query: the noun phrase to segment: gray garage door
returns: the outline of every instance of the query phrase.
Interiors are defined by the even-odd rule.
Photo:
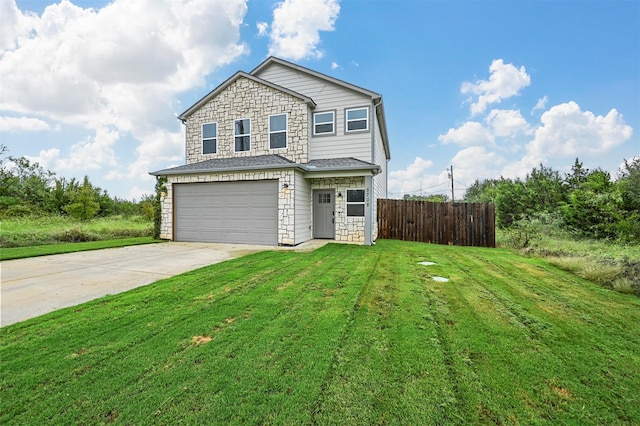
[[[277,224],[278,180],[252,181],[182,184],[174,184],[175,226],[175,241],[184,241],[277,245]]]

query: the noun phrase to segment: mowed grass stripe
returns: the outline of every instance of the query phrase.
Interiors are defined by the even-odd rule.
[[[454,390],[447,374],[444,351],[438,341],[437,324],[425,300],[422,283],[416,278],[411,261],[402,252],[392,256],[387,249],[382,248],[375,274],[365,288],[353,323],[336,355],[336,363],[330,382],[326,384],[320,408],[314,419],[318,424],[439,424],[454,411],[447,409],[447,404],[451,401]]]
[[[103,401],[113,413],[127,414],[123,407],[131,406],[131,396],[144,405],[161,408],[157,418],[173,419],[174,405],[185,390],[167,376],[180,380],[184,375],[193,383],[194,375],[179,370],[192,371],[194,365],[208,365],[205,382],[195,381],[213,396],[212,403],[218,405],[216,394],[227,399],[236,387],[239,400],[229,406],[228,413],[216,409],[217,420],[245,419],[241,394],[254,395],[270,410],[278,411],[278,405],[271,406],[261,392],[255,392],[261,383],[281,382],[304,362],[306,366],[302,373],[312,373],[332,359],[331,353],[318,352],[315,347],[330,344],[325,339],[333,333],[335,342],[341,326],[333,321],[351,310],[358,287],[342,280],[350,271],[357,272],[368,264],[357,261],[356,252],[328,255],[320,250],[310,255],[263,253],[245,259],[249,270],[255,269],[256,273],[239,280],[231,262],[230,271],[223,272],[216,266],[187,274],[177,285],[172,285],[173,278],[158,284],[158,292],[165,296],[150,296],[142,289],[138,289],[129,304],[111,303],[107,300],[94,303],[104,309],[114,304],[113,320],[109,323],[109,333],[96,337],[80,320],[76,325],[79,335],[91,335],[92,344],[68,342],[65,348],[60,348],[54,356],[61,364],[84,360],[85,369],[81,366],[56,380],[48,379],[42,392],[35,392],[34,399],[40,400],[53,390],[48,384],[64,384],[65,394],[75,394],[100,382],[100,387],[121,389],[116,395]],[[50,403],[40,418],[52,421],[77,421],[86,417],[85,407],[99,401],[83,397],[73,410],[63,396]],[[213,337],[212,341],[201,347],[214,356],[215,362],[198,361],[194,356],[195,351],[190,339],[199,335]],[[318,387],[295,388],[295,379],[283,391],[299,394],[298,403],[309,400],[308,391],[317,391]],[[305,275],[305,268],[315,268],[324,263],[329,272],[319,279]],[[272,366],[267,377],[260,377],[261,368],[250,365],[260,358]],[[201,296],[221,287],[226,294],[215,303]],[[255,401],[246,400],[252,416],[258,418],[267,415],[256,408]],[[307,355],[301,358],[300,339],[307,339]],[[132,333],[136,323],[140,326],[140,319],[144,319],[145,327]],[[163,388],[163,392],[148,393],[145,389]],[[84,372],[79,378],[72,375],[75,370]],[[333,306],[336,299],[347,305]],[[214,277],[222,275],[223,279],[206,279],[210,275]],[[295,265],[295,258],[306,266]],[[67,332],[77,334],[68,329],[74,324],[67,324]],[[320,335],[313,330],[324,330]],[[155,354],[150,360],[148,353]]]
[[[455,346],[472,343],[469,348],[478,364],[487,359],[493,363],[476,371],[485,373],[484,382],[499,385],[501,376],[508,377],[503,389],[495,388],[488,395],[507,395],[506,388],[518,389],[522,394],[507,398],[500,412],[509,413],[508,407],[516,407],[524,402],[541,399],[548,400],[549,411],[541,410],[543,417],[552,420],[567,406],[568,399],[579,400],[593,397],[593,380],[611,383],[609,389],[599,387],[601,399],[593,405],[577,410],[573,407],[560,417],[581,421],[597,419],[601,422],[629,421],[625,412],[636,411],[637,397],[627,396],[620,414],[600,417],[615,400],[622,404],[612,383],[629,385],[627,372],[639,361],[636,345],[628,346],[629,337],[614,341],[610,341],[610,324],[596,324],[585,322],[583,317],[587,311],[578,299],[574,301],[574,315],[553,316],[530,301],[535,298],[521,283],[545,287],[552,301],[554,294],[564,297],[563,283],[575,280],[568,274],[558,271],[534,278],[523,268],[509,261],[509,255],[497,259],[499,264],[504,266],[501,273],[491,266],[493,256],[465,256],[464,251],[476,252],[476,249],[451,250],[448,258],[460,268],[462,279],[461,285],[472,286],[459,291],[453,290],[456,281],[435,285],[450,293],[454,291],[467,297],[473,293],[472,288],[476,287],[477,297],[487,299],[493,306],[492,311],[501,314],[507,321],[495,321],[494,326],[502,325],[503,330],[495,334],[494,342],[478,341],[484,337],[482,333],[463,333],[473,330],[472,322],[477,320],[477,315],[453,334],[452,338],[466,337]],[[628,321],[638,315],[636,299],[610,293],[601,301],[610,304],[609,296],[621,304],[629,315],[624,322],[636,332],[631,340],[637,335],[637,323]],[[491,348],[497,348],[502,352],[487,357],[477,355]],[[598,370],[603,369],[616,376],[612,381],[599,376]],[[466,309],[478,310],[477,298],[466,304]],[[606,316],[606,305],[591,313],[596,316]],[[496,320],[494,313],[487,313],[485,320]],[[509,341],[497,342],[503,336],[509,336]],[[585,281],[582,286],[588,288],[594,285]],[[594,287],[597,294],[602,290]],[[449,294],[451,300],[455,295]]]
[[[375,247],[329,245],[312,253],[264,252],[209,267],[124,293],[2,328],[0,423],[5,424],[230,424],[541,424],[640,424],[640,341],[640,300],[603,289],[542,262],[521,257],[508,251],[440,246],[381,240]],[[444,284],[433,281],[433,275],[452,279]],[[426,260],[438,263],[428,267],[417,264]]]

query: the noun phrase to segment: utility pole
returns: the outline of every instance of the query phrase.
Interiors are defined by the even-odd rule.
[[[453,167],[451,164],[450,169],[449,177],[451,180],[451,202],[454,202],[454,184],[453,171]]]

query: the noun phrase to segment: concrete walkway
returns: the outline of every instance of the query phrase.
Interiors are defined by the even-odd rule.
[[[66,307],[72,306],[110,294],[118,293],[205,266],[264,250],[293,250],[310,251],[328,242],[313,240],[292,248],[279,248],[271,246],[260,246],[233,244],[185,243],[170,242],[38,257],[0,262],[1,292],[0,326],[5,326]]]

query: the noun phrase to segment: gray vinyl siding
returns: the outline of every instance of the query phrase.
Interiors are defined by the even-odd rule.
[[[295,200],[294,199],[295,208],[295,231],[294,244],[299,244],[312,238],[311,223],[312,218],[311,213],[311,190],[310,181],[304,178],[303,174],[297,171],[294,176]]]
[[[318,159],[352,157],[368,162],[372,161],[371,142],[372,119],[373,113],[370,109],[369,118],[369,132],[351,133],[345,134],[345,108],[363,107],[372,105],[370,97],[302,72],[297,72],[279,64],[272,64],[260,72],[259,77],[263,79],[305,95],[313,99],[317,105],[313,112],[336,110],[336,136],[313,136],[312,127],[313,113],[309,114],[310,125],[309,142],[309,160]]]

